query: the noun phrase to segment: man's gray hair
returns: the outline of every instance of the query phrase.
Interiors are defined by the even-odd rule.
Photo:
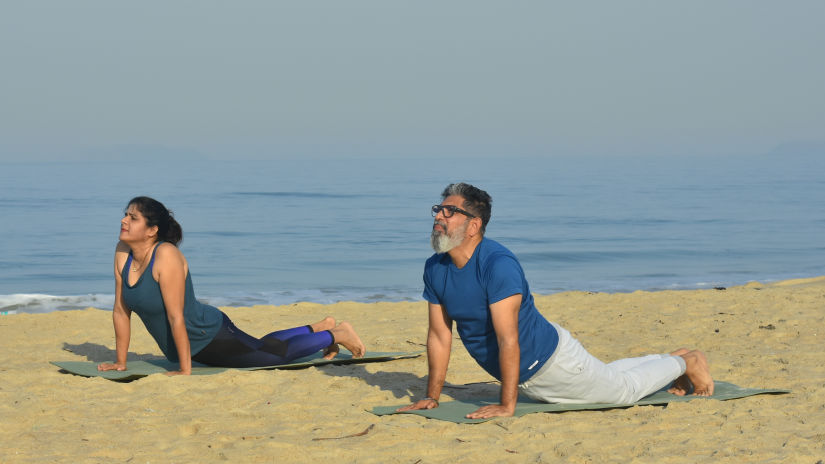
[[[447,186],[442,193],[442,199],[455,195],[460,196],[465,199],[461,207],[482,219],[481,234],[484,235],[487,224],[491,217],[491,209],[492,199],[488,193],[469,184],[461,182],[462,183],[454,183]]]

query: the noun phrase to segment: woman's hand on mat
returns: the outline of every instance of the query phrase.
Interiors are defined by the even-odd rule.
[[[494,417],[506,417],[513,416],[514,412],[514,407],[509,407],[501,405],[488,405],[480,408],[474,412],[466,415],[466,418],[473,419],[482,419]]]
[[[338,344],[332,344],[330,345],[324,349],[323,354],[323,358],[329,360],[333,359],[339,353],[340,349]]]
[[[399,412],[411,410],[432,409],[438,407],[439,405],[438,401],[434,399],[430,398],[425,398],[414,403],[400,408],[395,411]]]
[[[112,370],[123,371],[127,370],[126,363],[102,363],[97,366],[98,371],[108,371]]]

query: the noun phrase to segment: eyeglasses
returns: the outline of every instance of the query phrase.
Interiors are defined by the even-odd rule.
[[[470,218],[474,218],[478,216],[452,205],[433,205],[431,210],[433,217],[437,216],[439,212],[442,212],[444,217],[449,218],[453,216],[456,212],[460,213]]]

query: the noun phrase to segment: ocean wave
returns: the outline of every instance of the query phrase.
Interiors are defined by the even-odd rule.
[[[199,295],[198,299],[207,304],[220,307],[230,307],[264,305],[284,305],[302,302],[307,302],[323,304],[331,304],[344,301],[350,301],[366,303],[379,302],[414,301],[420,300],[420,289],[390,288],[377,289],[357,288],[320,288],[316,289],[308,289],[256,292],[235,292],[218,295]]]
[[[314,289],[261,292],[235,292],[218,295],[198,295],[198,300],[206,304],[221,307],[245,307],[259,305],[284,305],[302,302],[309,302],[323,304],[331,304],[344,301],[351,301],[367,303],[374,302],[414,301],[420,300],[420,290],[400,289]],[[0,295],[0,314],[43,313],[58,311],[83,309],[91,307],[106,310],[112,310],[115,295],[107,294],[94,294],[65,296],[42,294],[11,294],[9,295]]]
[[[738,286],[754,281],[765,283],[822,275],[793,273],[777,275],[767,275],[744,272],[736,273],[723,273],[716,279],[697,276],[687,276],[675,273],[664,272],[660,273],[632,273],[625,279],[588,279],[574,280],[534,279],[531,283],[531,291],[536,294],[545,295],[569,291],[588,291],[612,293],[626,293],[635,291],[688,290]],[[287,305],[303,302],[330,304],[347,301],[365,303],[415,301],[423,301],[420,288],[388,286],[384,288],[348,287],[301,289],[255,292],[236,291],[212,294],[200,293],[196,297],[203,303],[218,307],[249,307],[259,305]],[[114,301],[114,294],[95,294],[64,296],[41,294],[11,294],[0,296],[0,315],[27,313],[46,313],[56,311],[84,309],[91,307],[110,311]]]
[[[115,295],[93,294],[68,296],[64,296],[41,294],[11,294],[9,295],[0,295],[0,312],[9,314],[22,313],[44,313],[56,311],[67,310],[84,309],[90,307],[102,309],[110,309],[113,305]]]

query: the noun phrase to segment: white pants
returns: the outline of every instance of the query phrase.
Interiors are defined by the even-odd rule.
[[[569,332],[556,324],[553,324],[559,334],[559,343],[555,352],[542,368],[528,380],[519,385],[520,392],[531,399],[552,403],[597,403],[630,404],[667,386],[684,373],[686,368],[685,361],[681,357],[668,354],[657,354],[634,358],[623,359],[606,364],[589,354]]]

